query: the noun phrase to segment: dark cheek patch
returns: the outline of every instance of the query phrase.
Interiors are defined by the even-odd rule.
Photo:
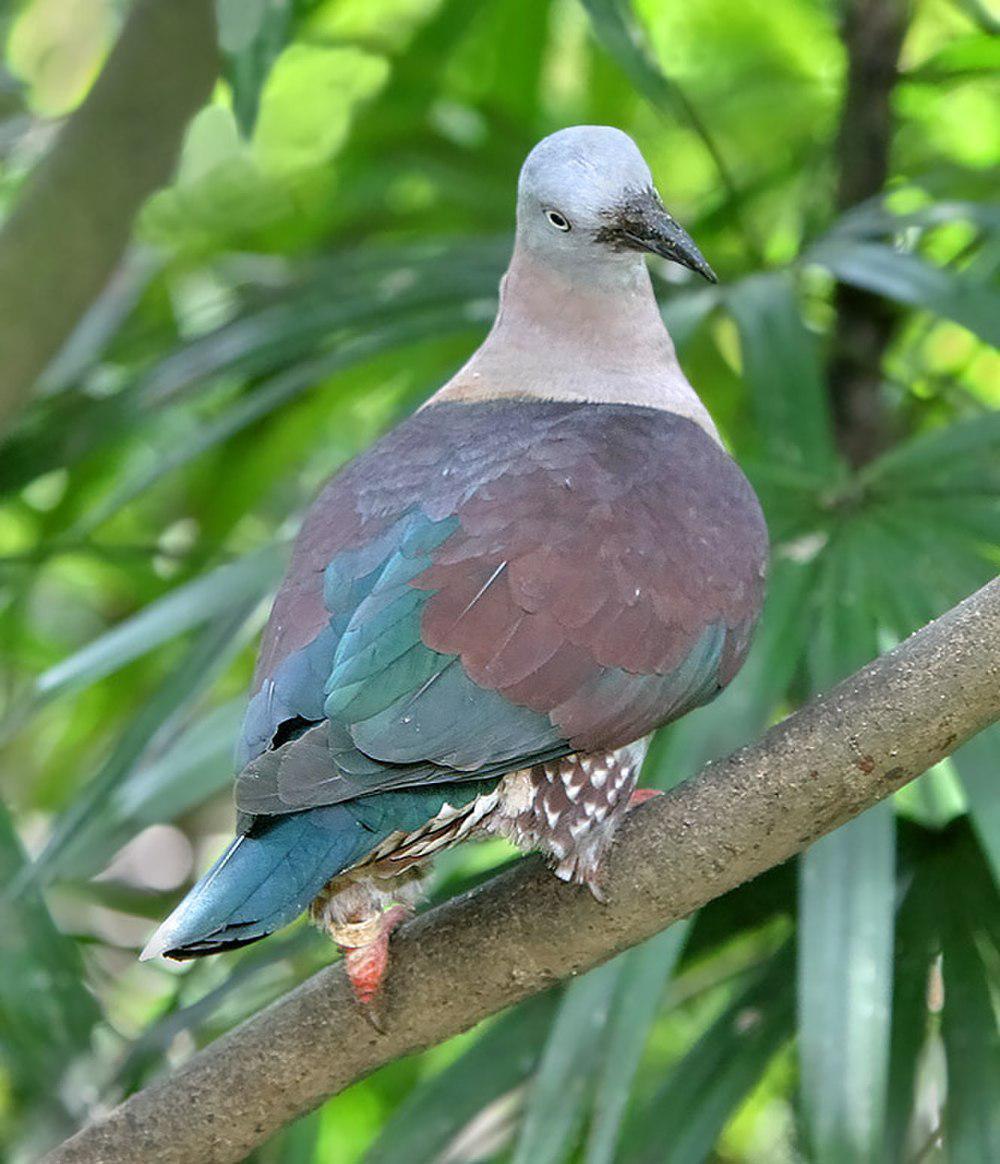
[[[595,241],[608,245],[617,251],[638,249],[634,239],[649,237],[655,229],[651,214],[651,208],[660,206],[658,196],[652,188],[628,191],[624,200],[613,209],[605,212],[605,223],[594,235]]]

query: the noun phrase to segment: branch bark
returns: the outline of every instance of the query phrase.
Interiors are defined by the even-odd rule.
[[[602,907],[585,891],[560,883],[531,859],[480,888],[420,916],[397,932],[393,946],[384,1035],[375,1033],[354,1006],[340,965],[331,966],[66,1142],[48,1157],[49,1164],[116,1164],[151,1158],[168,1164],[219,1164],[239,1160],[282,1126],[386,1063],[439,1042],[565,977],[589,969],[793,854],[901,787],[1000,716],[1000,584],[998,578],[932,624],[769,731],[761,741],[703,769],[693,780],[631,814],[611,857],[609,906]]]
[[[147,196],[168,180],[176,161],[185,125],[209,96],[218,72],[213,0],[137,0],[98,80],[28,181],[0,235],[0,431],[25,399],[36,379],[52,359],[112,273],[127,244],[134,218]]]
[[[838,175],[837,208],[842,211],[881,194],[889,172],[892,137],[891,99],[896,80],[899,56],[908,23],[909,0],[847,0],[842,35],[848,59],[847,83],[837,146]],[[871,460],[891,444],[893,436],[883,394],[881,362],[893,334],[896,313],[883,298],[858,288],[839,285],[835,297],[837,320],[833,338],[830,377],[831,402],[838,445],[851,464],[858,466]]]

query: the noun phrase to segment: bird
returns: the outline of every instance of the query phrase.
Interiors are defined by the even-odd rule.
[[[656,254],[716,283],[716,276],[692,239],[665,209],[643,154],[628,134],[609,126],[573,126],[544,137],[526,157],[518,179],[515,242],[492,330],[464,366],[426,403],[333,476],[307,513],[264,632],[236,760],[237,836],[155,933],[141,956],[186,959],[239,947],[264,937],[306,913],[340,947],[357,1003],[374,1013],[389,967],[389,935],[417,907],[433,854],[466,839],[501,836],[523,851],[540,851],[560,879],[584,886],[603,902],[608,851],[625,815],[650,792],[635,787],[651,732],[714,698],[742,667],[763,602],[769,537],[758,499],[681,368],[656,301],[644,256]]]

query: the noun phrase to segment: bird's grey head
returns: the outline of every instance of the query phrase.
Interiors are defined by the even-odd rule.
[[[562,266],[620,263],[643,251],[659,254],[697,272],[714,283],[717,279],[695,244],[663,207],[647,165],[634,141],[622,131],[608,126],[577,126],[564,129],[544,138],[529,154],[521,170],[518,187],[517,228],[519,245],[546,261]]]

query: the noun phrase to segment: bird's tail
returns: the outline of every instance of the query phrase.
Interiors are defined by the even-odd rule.
[[[144,960],[160,955],[180,960],[214,953],[255,942],[292,921],[304,911],[332,877],[360,862],[393,833],[409,834],[425,825],[447,804],[454,808],[468,804],[494,787],[498,778],[434,784],[372,794],[342,803],[313,808],[280,816],[258,817],[248,833],[238,837],[155,932],[140,957]]]
[[[345,803],[282,816],[258,819],[250,833],[237,837],[210,870],[202,877],[155,933],[140,956],[144,960],[160,955],[180,960],[250,944],[289,923],[305,910],[332,876],[355,863],[390,833],[391,829],[372,831],[368,821],[359,820]]]

